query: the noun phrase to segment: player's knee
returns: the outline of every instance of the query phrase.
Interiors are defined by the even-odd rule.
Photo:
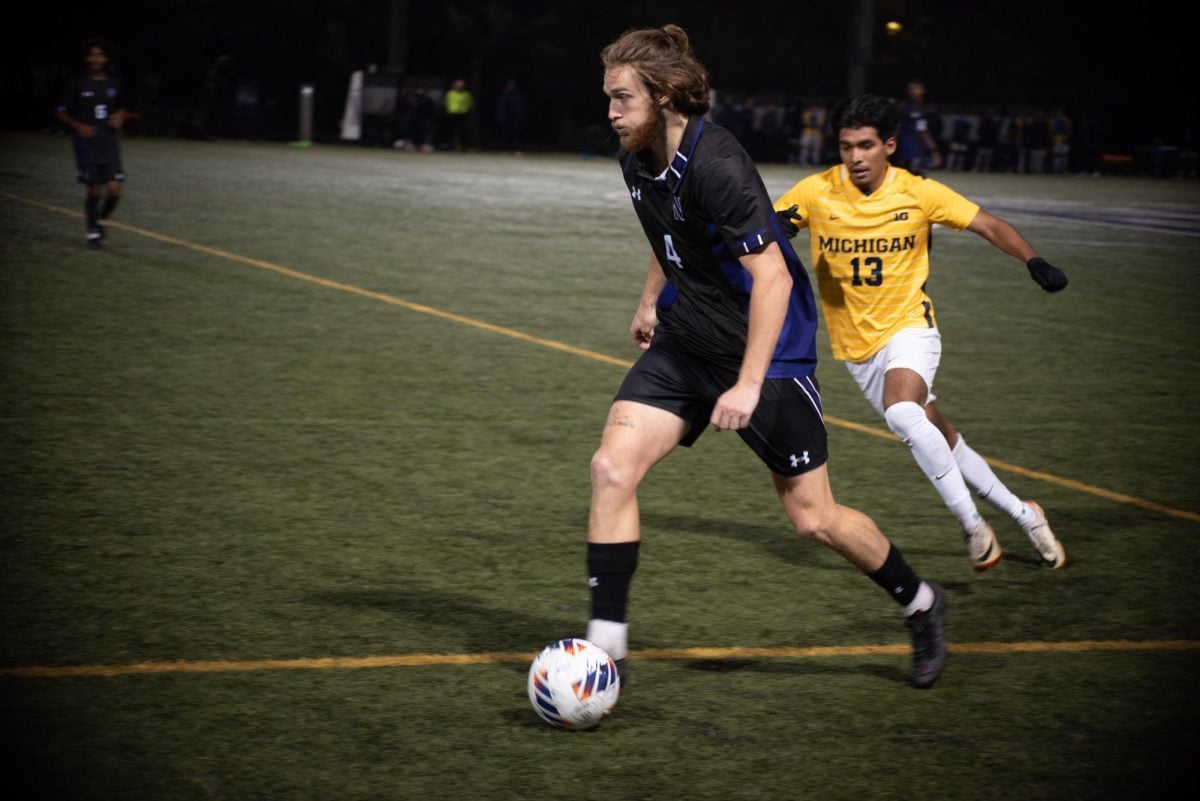
[[[793,526],[796,534],[802,538],[816,541],[819,540],[822,528],[819,519],[816,515],[804,514],[793,515],[792,520]]]
[[[797,510],[791,510],[789,514],[795,533],[800,537],[815,542],[826,545],[830,544],[830,516],[828,512],[814,507]]]
[[[919,404],[911,401],[902,401],[889,406],[884,413],[884,418],[891,431],[906,444],[910,442],[918,428],[927,422],[924,410]]]
[[[590,471],[593,489],[602,490],[631,491],[635,489],[637,484],[636,471],[632,466],[615,457],[611,452],[601,448],[592,456]]]

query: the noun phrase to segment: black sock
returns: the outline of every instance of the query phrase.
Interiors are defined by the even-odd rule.
[[[898,548],[891,544],[884,563],[878,570],[868,576],[872,580],[878,585],[903,607],[907,607],[914,599],[922,582],[907,564]]]
[[[100,214],[102,219],[108,219],[118,202],[119,196],[109,194],[105,199]]]
[[[587,565],[592,605],[591,618],[625,623],[627,601],[631,580],[637,566],[640,542],[635,541],[609,544],[587,543]]]
[[[89,231],[97,227],[98,211],[101,197],[88,193],[85,198],[85,211],[87,227]]]

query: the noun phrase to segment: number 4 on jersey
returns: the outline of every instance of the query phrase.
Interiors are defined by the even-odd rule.
[[[675,264],[675,266],[682,270],[684,266],[674,247],[671,235],[668,234],[664,236],[664,245],[667,260]]]

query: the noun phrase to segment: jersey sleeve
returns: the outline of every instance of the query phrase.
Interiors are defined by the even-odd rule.
[[[775,232],[775,216],[770,200],[753,164],[748,158],[739,154],[731,154],[708,163],[698,189],[707,216],[718,227],[721,237],[732,252],[739,257],[756,251],[777,240]]]
[[[927,179],[920,182],[918,196],[921,207],[932,223],[945,225],[959,231],[967,227],[974,219],[980,209],[979,205],[967,199],[938,181]]]

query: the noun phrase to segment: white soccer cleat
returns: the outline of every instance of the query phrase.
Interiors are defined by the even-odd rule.
[[[975,522],[971,524],[964,524],[962,528],[965,542],[975,570],[981,572],[989,569],[998,563],[1002,554],[1002,550],[990,525],[981,517],[977,517]]]
[[[1044,564],[1053,569],[1063,569],[1066,565],[1066,558],[1064,548],[1054,535],[1049,525],[1045,514],[1040,505],[1032,501],[1025,501],[1033,516],[1033,522],[1023,527],[1039,554]]]

